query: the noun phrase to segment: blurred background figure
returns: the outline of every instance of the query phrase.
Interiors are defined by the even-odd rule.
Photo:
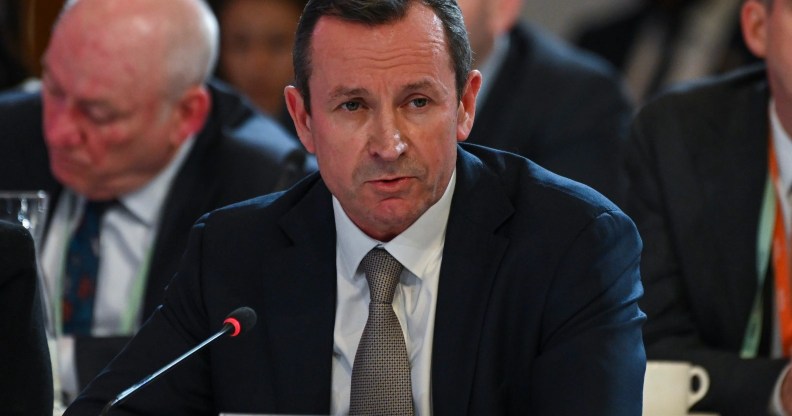
[[[577,45],[602,56],[623,72],[633,97],[639,103],[667,86],[713,74],[721,73],[756,60],[747,50],[741,36],[738,17],[741,0],[643,0],[619,14],[601,21],[584,22],[573,37]]]
[[[634,219],[645,245],[641,260],[641,276],[645,292],[639,303],[648,316],[642,335],[649,360],[687,361],[705,368],[711,381],[706,396],[690,410],[714,412],[722,416],[770,415],[792,415],[792,291],[790,287],[790,235],[792,231],[792,15],[792,2],[785,0],[743,0],[741,15],[742,32],[751,51],[766,62],[675,88],[651,100],[636,116],[626,151],[626,171],[629,181],[625,212]]]
[[[43,311],[38,284],[36,260],[33,240],[29,232],[19,224],[14,224],[0,220],[0,312],[4,316],[0,328],[0,414],[11,416],[51,416],[53,411],[53,381],[46,337]]]
[[[201,0],[82,0],[70,2],[59,19],[42,60],[44,67],[41,93],[8,93],[0,95],[0,190],[46,190],[52,197],[52,214],[43,240],[41,262],[50,290],[49,297],[65,335],[59,338],[58,356],[63,389],[71,398],[118,352],[146,317],[160,304],[163,289],[175,273],[193,223],[204,213],[227,204],[285,188],[303,176],[304,150],[275,121],[255,110],[250,102],[224,84],[210,78],[218,52],[218,25],[212,12]]]
[[[210,2],[217,15],[220,24],[221,40],[220,55],[217,71],[217,75],[241,91],[261,110],[271,115],[280,121],[284,127],[294,133],[293,123],[286,109],[283,90],[293,81],[292,58],[292,51],[297,23],[307,0],[214,0]]]
[[[522,0],[459,0],[474,53],[475,67],[483,73],[483,81],[477,102],[476,122],[467,141],[520,154],[559,174],[589,185],[614,201],[619,201],[624,187],[620,173],[621,150],[625,139],[632,108],[617,71],[601,58],[578,50],[552,35],[520,20]]]

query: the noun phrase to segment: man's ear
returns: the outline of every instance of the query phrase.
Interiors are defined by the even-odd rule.
[[[306,108],[304,100],[300,91],[295,87],[290,85],[285,88],[284,94],[287,107],[295,126],[296,131],[301,142],[308,152],[315,153],[315,148],[311,128],[311,117]]]
[[[201,85],[191,87],[185,92],[177,104],[175,109],[177,117],[177,127],[171,141],[174,145],[179,146],[192,135],[198,133],[203,127],[208,117],[211,107],[211,95],[205,86]]]
[[[756,57],[763,58],[766,56],[767,44],[768,19],[770,11],[768,8],[773,6],[765,4],[762,0],[746,0],[741,9],[740,20],[743,37],[748,48]]]
[[[461,142],[467,139],[472,129],[475,116],[476,106],[476,99],[481,86],[482,76],[478,70],[474,70],[469,73],[464,91],[459,103],[457,118],[457,140]]]

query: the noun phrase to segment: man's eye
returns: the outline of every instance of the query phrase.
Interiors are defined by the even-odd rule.
[[[361,106],[359,102],[351,101],[350,102],[346,102],[342,104],[342,108],[343,108],[348,111],[354,111],[359,110]]]
[[[429,100],[425,98],[417,98],[412,100],[412,104],[417,108],[421,108],[426,106],[429,102]]]
[[[85,116],[95,124],[100,125],[104,125],[112,123],[117,120],[120,116],[116,112],[104,110],[84,110]]]

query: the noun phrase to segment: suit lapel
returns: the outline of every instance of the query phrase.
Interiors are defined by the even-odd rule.
[[[468,398],[472,397],[478,350],[484,318],[492,287],[500,261],[509,243],[508,238],[496,234],[496,229],[512,214],[513,209],[500,184],[483,166],[480,160],[460,148],[457,166],[457,183],[450,212],[440,275],[432,357],[432,390],[434,413],[439,414],[451,414],[460,415],[468,413]]]
[[[279,253],[278,258],[268,260],[268,270],[262,270],[263,275],[280,276],[268,279],[267,291],[275,296],[267,307],[266,324],[272,334],[271,345],[276,383],[274,387],[278,392],[279,408],[285,409],[294,403],[301,403],[302,409],[319,409],[323,412],[329,412],[332,376],[333,335],[335,320],[336,284],[336,234],[330,193],[321,181],[317,180],[295,207],[282,218],[279,225],[294,244]]]

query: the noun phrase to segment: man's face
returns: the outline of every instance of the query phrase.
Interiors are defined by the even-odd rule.
[[[169,162],[178,144],[175,119],[179,116],[174,103],[164,97],[164,63],[152,57],[161,45],[147,45],[148,51],[141,50],[139,43],[121,36],[108,37],[86,34],[72,18],[67,18],[57,27],[44,58],[43,91],[44,118],[43,123],[52,172],[62,184],[91,199],[108,199],[135,190],[153,177]]]
[[[283,108],[283,90],[293,79],[291,49],[294,42],[296,26],[301,12],[291,1],[277,0],[235,0],[229,2],[224,8],[220,17],[221,33],[221,49],[220,65],[224,76],[251,99],[258,107],[271,114],[279,114]]]
[[[456,95],[454,74],[441,23],[430,9],[415,2],[404,19],[395,23],[373,27],[347,22],[331,17],[322,17],[315,28],[311,52],[312,74],[309,80],[312,114],[307,114],[298,91],[290,88],[287,92],[287,100],[301,139],[308,150],[316,154],[322,178],[355,224],[373,238],[388,241],[406,229],[441,197],[447,186],[456,163],[456,142],[466,139],[472,125],[476,94],[480,85],[480,73],[472,71],[461,102]]]

